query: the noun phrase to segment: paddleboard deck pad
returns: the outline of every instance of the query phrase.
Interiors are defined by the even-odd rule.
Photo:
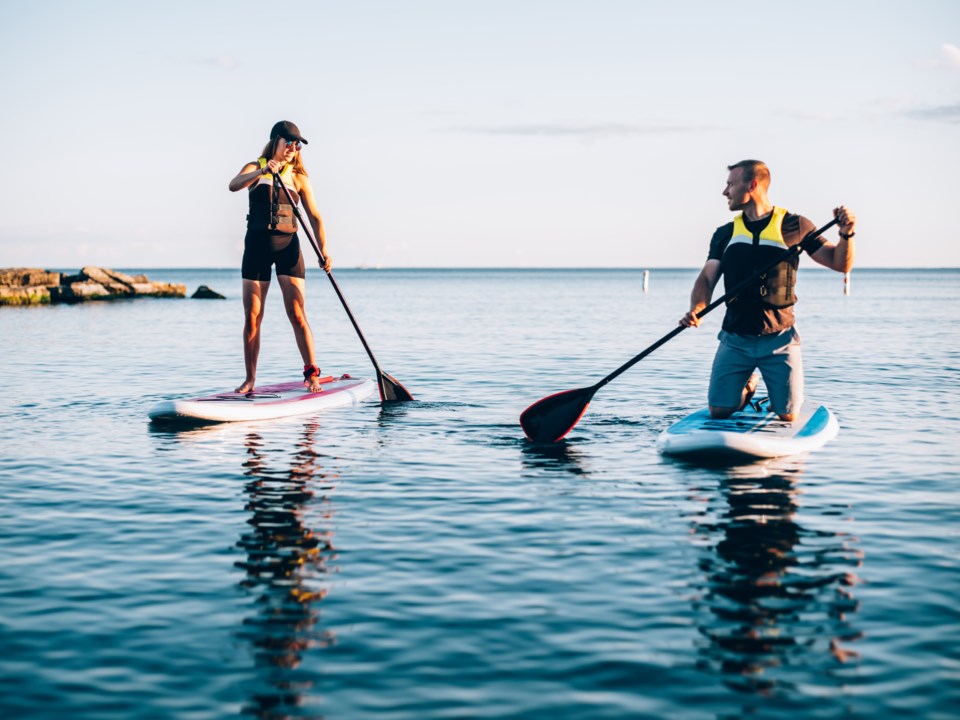
[[[700,410],[680,420],[662,432],[657,441],[658,448],[663,454],[702,460],[744,460],[773,458],[798,454],[818,449],[835,437],[839,430],[839,425],[833,413],[825,406],[806,402],[794,422],[784,422],[769,410],[768,405],[762,401],[748,406],[728,418],[721,420],[711,418],[707,409]]]
[[[322,392],[312,393],[308,392],[301,381],[259,386],[249,393],[227,392],[196,398],[162,401],[149,411],[150,419],[157,422],[190,422],[205,423],[262,420],[314,413],[334,408],[355,405],[374,394],[377,390],[375,381],[365,378],[352,378],[348,374],[337,378],[330,376],[321,378]]]

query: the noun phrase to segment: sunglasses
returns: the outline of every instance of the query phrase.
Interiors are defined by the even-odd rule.
[[[292,140],[288,140],[284,139],[283,141],[286,147],[293,147],[297,150],[301,149],[302,145],[300,141]]]

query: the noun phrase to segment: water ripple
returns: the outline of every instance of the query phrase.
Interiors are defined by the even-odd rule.
[[[960,519],[960,455],[951,440],[958,415],[958,324],[947,320],[936,336],[913,331],[957,298],[957,273],[862,274],[855,296],[843,298],[823,273],[804,275],[803,326],[809,392],[834,407],[842,425],[838,439],[811,457],[739,467],[707,467],[665,460],[654,449],[659,431],[703,403],[715,331],[685,333],[600,392],[564,442],[544,447],[524,440],[516,419],[527,405],[552,392],[593,383],[671,327],[693,279],[689,272],[658,271],[656,292],[642,294],[638,272],[346,273],[343,280],[377,354],[419,400],[381,408],[375,401],[319,417],[172,429],[149,425],[145,411],[162,397],[206,393],[239,380],[239,294],[216,304],[147,302],[0,313],[0,330],[20,344],[4,365],[9,397],[0,411],[0,493],[3,506],[0,576],[0,709],[5,717],[334,717],[661,718],[950,716],[960,703],[960,619],[955,603]],[[349,324],[313,274],[316,327],[324,366],[364,374],[370,365]],[[287,379],[299,370],[281,306],[269,302],[261,372],[263,381]],[[224,287],[237,279],[225,271],[182,271],[182,281]],[[64,357],[92,359],[72,364],[72,382],[54,389],[48,381]]]

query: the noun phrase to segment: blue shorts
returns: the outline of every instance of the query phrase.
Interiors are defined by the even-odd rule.
[[[803,373],[800,336],[794,327],[777,333],[759,336],[743,336],[723,331],[719,333],[720,344],[714,359],[708,395],[709,407],[737,408],[740,403],[743,389],[754,370],[759,368],[767,389],[773,411],[779,415],[793,414],[799,411],[803,401]]]

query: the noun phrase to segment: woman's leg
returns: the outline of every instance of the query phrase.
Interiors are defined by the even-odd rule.
[[[236,388],[235,392],[242,393],[254,391],[257,364],[260,348],[260,329],[263,318],[265,299],[270,285],[270,281],[261,281],[244,279],[242,291],[244,311],[244,319],[243,342],[246,377],[242,385]]]
[[[296,340],[304,365],[316,365],[313,336],[307,320],[305,309],[305,279],[283,275],[277,275],[283,296],[286,312],[292,326]],[[321,388],[318,377],[314,377],[304,383],[311,392],[320,392]]]

